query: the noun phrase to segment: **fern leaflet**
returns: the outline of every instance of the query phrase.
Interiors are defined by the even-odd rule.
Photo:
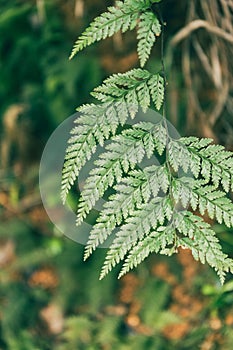
[[[122,179],[120,184],[115,186],[116,193],[110,197],[108,202],[105,203],[104,208],[100,214],[96,224],[90,233],[89,239],[86,245],[85,254],[85,261],[95,249],[107,239],[116,227],[120,225],[137,209],[139,209],[142,203],[146,203],[150,200],[152,196],[156,197],[161,189],[166,194],[169,184],[169,182],[167,170],[160,166],[154,166],[154,165],[141,170],[137,170],[129,172],[129,177]]]
[[[125,261],[118,277],[120,278],[129,271],[140,264],[144,260],[152,253],[158,253],[165,249],[168,245],[173,245],[176,237],[175,231],[171,224],[165,227],[161,225],[156,231],[152,231],[149,235],[137,243],[130,252],[125,260]]]
[[[224,283],[225,277],[226,272],[233,271],[233,263],[232,259],[229,259],[226,254],[224,254],[216,236],[215,232],[211,229],[210,225],[201,218],[187,211],[184,211],[177,214],[176,221],[175,220],[176,229],[185,236],[187,236],[189,239],[184,238],[180,240],[180,243],[183,248],[187,248],[191,250],[193,256],[196,260],[200,260],[203,264],[206,262],[215,269],[220,278],[222,284]]]
[[[166,219],[170,221],[172,214],[172,206],[169,197],[153,198],[148,204],[143,204],[141,210],[136,210],[133,215],[126,220],[126,224],[122,226],[120,230],[117,234],[108,252],[101,272],[100,279],[101,279],[118,263],[125,257],[126,253],[132,249],[138,242],[143,239],[144,235],[149,234],[150,230],[157,228],[158,225],[162,225]]]
[[[103,152],[95,163],[97,167],[91,170],[82,192],[77,215],[77,224],[80,225],[86,216],[94,206],[96,202],[100,199],[108,188],[114,184],[114,181],[120,182],[124,173],[128,173],[129,170],[135,168],[136,164],[140,164],[146,153],[149,159],[156,148],[161,152],[161,143],[164,150],[166,143],[166,130],[164,129],[163,139],[159,139],[160,143],[157,142],[159,132],[161,132],[161,128],[163,128],[160,123],[156,124],[148,123],[140,123],[134,125],[132,129],[125,130],[119,135],[115,136],[110,144],[105,147],[107,152]],[[150,146],[147,145],[150,141]]]
[[[152,75],[148,71],[140,69],[134,69],[124,74],[116,74],[104,81],[103,85],[93,91],[93,95],[105,102],[99,105],[92,104],[90,105],[85,105],[77,110],[82,114],[76,121],[77,126],[73,128],[66,153],[62,177],[62,191],[61,195],[63,203],[65,203],[67,195],[71,187],[78,176],[80,170],[91,157],[91,155],[95,152],[97,144],[103,145],[104,141],[116,134],[119,125],[123,126],[126,122],[128,118],[134,118],[138,110],[139,106],[146,112],[150,104],[152,98],[157,108],[161,106],[163,100],[164,92],[162,88],[159,94],[156,93],[156,87],[153,83],[156,79],[162,83],[163,78],[156,74]],[[145,91],[149,93],[146,100],[144,99]],[[124,91],[119,87],[124,85]]]
[[[137,49],[141,67],[144,67],[150,55],[151,51],[152,48],[155,42],[157,37],[161,34],[161,26],[158,19],[155,16],[153,12],[146,12],[141,14],[140,19],[138,31],[137,33],[138,45]]]
[[[139,41],[138,44],[138,51],[141,67],[144,66],[149,57],[151,49],[156,39],[156,36],[159,36],[161,32],[161,26],[157,18],[150,8],[151,4],[149,0],[128,0],[124,1],[116,1],[116,7],[112,6],[108,7],[108,11],[96,18],[77,40],[70,55],[70,60],[80,51],[94,43],[112,36],[119,31],[123,33],[136,27],[139,19],[138,33],[137,36]]]

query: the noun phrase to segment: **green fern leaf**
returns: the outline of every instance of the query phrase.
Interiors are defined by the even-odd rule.
[[[149,93],[147,99],[143,98],[149,89],[153,100],[158,107],[163,100],[163,89],[155,97],[154,90],[151,86],[150,82],[156,79],[161,80],[162,78],[157,75],[151,75],[148,71],[140,69],[134,69],[124,74],[116,74],[104,81],[103,85],[93,91],[93,95],[105,103],[98,105],[93,104],[81,106],[78,110],[82,115],[76,121],[77,126],[70,132],[72,136],[69,141],[69,145],[66,151],[65,161],[63,169],[62,180],[62,186],[61,195],[63,203],[65,203],[67,195],[71,187],[78,176],[80,170],[95,152],[97,144],[103,145],[105,140],[116,134],[117,129],[119,125],[123,126],[129,117],[134,118],[140,105],[143,109],[145,113],[148,108],[150,103]],[[165,145],[161,145],[162,150]],[[102,99],[99,94],[103,95]],[[121,88],[125,85],[125,89]]]
[[[75,55],[86,47],[105,38],[113,36],[116,33],[121,30],[124,34],[129,28],[131,30],[135,28],[137,24],[137,22],[140,12],[147,10],[151,3],[147,0],[143,1],[143,0],[127,0],[124,2],[120,1],[116,1],[116,7],[108,7],[108,11],[102,14],[94,20],[78,39],[75,44],[69,59],[72,59]]]
[[[98,166],[92,170],[89,175],[83,189],[78,209],[77,220],[77,225],[81,224],[86,216],[94,206],[97,201],[101,198],[107,189],[109,187],[113,186],[114,181],[120,182],[124,172],[127,173],[142,161],[146,153],[145,148],[145,143],[147,140],[148,135],[150,135],[154,141],[154,150],[158,145],[158,131],[161,137],[161,123],[156,124],[148,123],[139,123],[134,125],[132,129],[126,130],[112,139],[113,142],[106,146],[106,152],[102,153],[99,158],[95,163]],[[166,143],[166,130],[163,135],[164,140],[160,140],[159,146]]]
[[[130,252],[125,261],[118,277],[120,278],[129,271],[137,266],[144,260],[152,253],[157,253],[165,249],[167,245],[174,245],[176,235],[174,228],[170,225],[164,227],[162,226],[157,229],[157,231],[153,231],[146,237],[142,240],[137,243]]]
[[[193,255],[196,260],[200,260],[203,264],[206,262],[213,268],[215,269],[220,278],[222,285],[224,282],[226,272],[233,271],[233,260],[228,258],[226,254],[224,254],[216,236],[215,232],[210,228],[212,227],[201,218],[195,215],[188,211],[183,211],[177,214],[175,222],[176,229],[185,236],[189,236],[190,240],[183,240],[182,243],[183,247],[190,249]]]
[[[164,100],[164,84],[165,86],[164,78],[157,74],[158,75],[153,75],[149,81],[149,87],[152,98],[153,101],[157,110],[160,110],[163,104]]]
[[[186,207],[190,201],[193,210],[196,210],[199,206],[199,211],[203,216],[206,211],[212,220],[215,216],[220,225],[223,221],[228,227],[233,227],[233,203],[225,196],[225,192],[215,189],[215,186],[207,186],[202,184],[205,182],[192,179],[187,177],[176,179],[173,180],[173,195],[177,203],[180,199],[183,206]]]
[[[91,156],[95,151],[97,142],[103,144],[104,139],[108,138],[111,133],[114,135],[116,131],[119,122],[116,120],[116,116],[114,113],[110,113],[111,106],[107,105],[88,105],[84,106],[79,110],[83,113],[81,117],[76,120],[76,124],[78,124],[71,132],[71,137],[69,141],[69,145],[66,151],[65,159],[62,176],[61,198],[65,204],[67,195],[70,189],[78,175],[80,170],[91,157]],[[128,119],[126,115],[124,119]],[[102,124],[102,127],[98,126]]]
[[[120,276],[139,264],[152,252],[170,255],[177,252],[178,247],[191,250],[195,259],[208,264],[215,269],[223,284],[226,272],[233,272],[233,263],[222,250],[214,231],[203,219],[191,212],[198,210],[201,216],[206,215],[229,227],[233,227],[233,203],[227,196],[228,191],[233,190],[233,155],[222,146],[213,144],[211,139],[201,139],[194,137],[175,139],[169,135],[169,129],[164,118],[158,123],[141,122],[129,128],[125,126],[128,118],[133,119],[140,108],[145,114],[153,103],[157,110],[161,109],[164,99],[165,82],[163,77],[140,68],[121,74],[113,74],[91,93],[102,105],[87,105],[80,108],[81,117],[77,119],[76,125],[72,131],[66,153],[62,179],[62,198],[65,203],[67,194],[85,164],[96,151],[97,145],[103,146],[103,150],[86,180],[78,205],[77,224],[82,222],[109,187],[114,189],[115,193],[109,197],[102,209],[95,225],[91,231],[85,251],[85,260],[100,245],[116,232],[106,257],[101,273],[101,279],[120,261],[124,261]],[[157,36],[161,34],[161,26],[150,5],[158,0],[126,0],[117,2],[115,7],[109,7],[108,11],[97,17],[78,39],[72,52],[71,57],[87,46],[102,39],[110,37],[119,30],[123,32],[137,27],[138,52],[141,68],[146,64]],[[150,158],[157,153],[165,163],[161,166],[151,166],[143,169],[139,168],[144,157]],[[105,145],[105,140],[110,140],[109,144]]]
[[[233,260],[228,258],[226,254],[224,254],[214,231],[212,230],[210,225],[197,216],[188,211],[183,211],[181,212],[176,212],[173,216],[172,222],[166,227],[162,226],[158,228],[156,232],[152,231],[149,235],[135,245],[125,260],[123,267],[120,273],[119,278],[131,269],[135,267],[139,264],[151,253],[161,253],[165,251],[175,252],[179,246],[185,249],[190,249],[194,258],[204,264],[206,262],[216,271],[222,284],[224,283],[226,273],[233,270]],[[166,246],[173,246],[173,248],[166,249]]]
[[[220,145],[213,145],[211,139],[201,139],[191,137],[191,138],[180,138],[181,145],[178,152],[175,154],[178,155],[179,165],[185,170],[187,166],[187,159],[189,162],[189,167],[194,175],[197,177],[200,173],[207,182],[211,180],[216,187],[218,187],[220,183],[225,192],[229,192],[230,189],[233,190],[233,161],[232,152],[226,151],[224,147]],[[179,153],[182,148],[184,149],[183,154]],[[183,144],[186,147],[182,147]]]
[[[96,224],[91,231],[85,250],[85,260],[91,255],[93,251],[109,237],[115,228],[123,223],[136,209],[140,207],[142,203],[146,203],[150,200],[152,196],[157,197],[160,189],[166,194],[169,184],[168,174],[164,166],[154,166],[154,165],[141,170],[131,171],[128,177],[121,180],[121,183],[115,186],[116,194],[112,195],[106,203],[105,202],[104,208],[101,212]]]
[[[126,220],[126,224],[123,225],[120,230],[117,234],[108,252],[101,272],[100,279],[104,278],[107,273],[112,270],[112,268],[122,260],[123,260],[128,251],[129,251],[146,235],[148,235],[151,229],[156,229],[158,225],[163,225],[165,219],[170,220],[172,215],[173,210],[170,199],[168,197],[164,197],[160,198],[158,197],[153,199],[148,203],[142,205],[140,209],[135,211],[135,213]]]
[[[102,85],[98,87],[92,92],[92,96],[93,96],[102,102],[110,102],[119,100],[124,100],[129,106],[134,105],[138,106],[139,104],[142,108],[143,112],[147,111],[151,103],[151,99],[154,103],[155,107],[159,110],[162,105],[164,97],[164,79],[158,74],[153,74],[153,75],[146,70],[140,69],[133,69],[126,73],[120,74],[115,74],[105,80]]]
[[[140,15],[140,20],[138,29],[137,33],[138,45],[137,49],[141,67],[144,67],[150,55],[151,51],[152,48],[155,42],[157,37],[161,34],[161,26],[158,19],[157,18],[153,12],[145,12]]]

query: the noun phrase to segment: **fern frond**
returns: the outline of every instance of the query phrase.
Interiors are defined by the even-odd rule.
[[[68,148],[67,148],[63,170],[62,179],[61,197],[64,204],[68,193],[78,176],[80,170],[95,152],[97,143],[103,146],[104,141],[115,135],[119,125],[123,126],[129,117],[134,118],[138,110],[139,106],[146,112],[150,104],[150,98],[154,101],[156,108],[160,108],[163,101],[164,91],[163,89],[156,93],[158,87],[153,83],[156,81],[160,82],[164,79],[158,75],[151,75],[148,71],[140,69],[134,69],[124,74],[116,74],[105,80],[102,86],[94,90],[93,95],[101,100],[100,94],[104,97],[101,99],[105,102],[100,105],[91,104],[82,106],[77,110],[82,114],[76,121],[77,126],[72,129]],[[149,92],[147,99],[143,97]],[[125,85],[125,89],[120,88]],[[161,149],[164,147],[161,144]],[[125,83],[122,82],[126,79]]]
[[[124,264],[120,276],[139,264],[152,252],[170,255],[176,252],[178,247],[189,248],[195,259],[206,262],[215,269],[223,284],[226,272],[233,271],[233,262],[222,251],[215,233],[204,220],[191,212],[198,210],[202,216],[207,213],[211,219],[216,219],[220,223],[224,223],[229,227],[233,227],[233,204],[227,196],[228,191],[233,190],[233,153],[225,150],[223,146],[214,145],[212,140],[193,137],[173,139],[169,132],[165,118],[161,117],[161,121],[157,123],[142,122],[126,128],[128,118],[134,119],[140,107],[145,114],[152,103],[159,111],[164,101],[165,80],[160,74],[152,74],[144,69],[140,68],[121,74],[113,74],[91,93],[101,104],[84,105],[79,110],[81,117],[76,120],[76,125],[72,131],[66,153],[62,179],[62,199],[65,203],[67,194],[83,167],[96,151],[97,145],[104,147],[85,181],[78,206],[77,221],[79,226],[108,188],[113,188],[115,193],[109,197],[102,209],[95,225],[91,231],[85,251],[85,260],[100,245],[116,232],[106,257],[101,273],[101,279],[118,263],[123,260]],[[71,54],[71,58],[77,53],[93,43],[111,36],[119,30],[123,32],[137,28],[138,54],[141,67],[146,64],[157,36],[161,34],[161,26],[151,8],[152,3],[158,0],[126,0],[115,2],[116,6],[108,7],[108,11],[97,17],[78,39]],[[151,158],[154,154],[161,155],[160,160],[164,162],[162,166],[152,166],[138,170],[144,157]],[[105,146],[106,139],[111,141]],[[181,169],[185,176],[181,177]],[[180,206],[183,211],[177,211]]]
[[[97,201],[102,197],[106,190],[114,184],[114,181],[120,182],[124,173],[128,173],[130,169],[134,169],[137,164],[140,164],[146,153],[150,158],[156,148],[158,152],[164,151],[167,136],[165,128],[160,123],[156,124],[142,122],[134,125],[132,129],[125,130],[119,135],[115,136],[110,144],[106,146],[106,152],[102,153],[99,158],[95,163],[97,167],[91,170],[83,189],[78,209],[77,218],[77,225],[81,224],[86,216],[94,206]]]
[[[134,246],[128,255],[119,274],[118,278],[120,278],[125,274],[132,269],[136,267],[143,261],[152,253],[157,253],[165,249],[169,245],[174,245],[176,237],[176,233],[172,225],[165,226],[167,227],[162,226],[157,229],[157,231],[154,231],[142,240],[138,242],[136,246]]]
[[[101,154],[95,164],[97,167],[91,170],[82,192],[77,215],[77,225],[79,225],[90,211],[95,204],[103,195],[107,189],[109,187],[113,185],[115,180],[119,182],[123,176],[123,172],[127,173],[129,170],[134,168],[137,164],[141,162],[145,154],[145,151],[142,140],[135,138],[128,137],[127,133],[125,132],[113,138],[112,143],[106,146],[106,152]]]
[[[172,222],[167,226],[162,226],[157,229],[156,232],[152,232],[146,237],[135,245],[125,260],[123,267],[119,275],[119,278],[142,262],[150,253],[162,253],[169,246],[174,246],[167,251],[176,251],[178,247],[182,247],[184,249],[190,249],[195,260],[200,261],[203,265],[206,261],[216,271],[222,284],[224,283],[226,273],[231,271],[233,271],[233,260],[228,258],[226,254],[224,254],[215,233],[209,224],[205,222],[202,218],[195,215],[188,211],[184,211],[180,212],[176,212],[173,216]]]
[[[177,231],[188,237],[190,239],[182,239],[180,242],[183,247],[191,250],[193,256],[196,260],[200,260],[203,265],[206,261],[212,268],[214,268],[220,278],[222,284],[224,283],[225,277],[226,272],[233,271],[233,260],[227,257],[227,255],[222,252],[222,248],[215,233],[211,228],[212,227],[201,218],[195,215],[188,211],[183,211],[176,214],[175,226]]]
[[[184,177],[177,179],[173,180],[173,195],[176,201],[181,200],[182,205],[185,207],[190,203],[193,210],[199,209],[200,214],[203,215],[206,211],[211,219],[215,217],[220,225],[223,221],[228,227],[233,227],[233,204],[230,199],[225,196],[225,192],[218,190],[216,190],[214,186],[202,185],[204,181],[200,181]]]
[[[233,161],[232,152],[226,151],[224,147],[220,145],[213,145],[211,139],[200,139],[193,137],[186,138],[181,138],[178,144],[176,141],[175,145],[176,149],[174,149],[174,142],[169,146],[172,148],[170,152],[176,160],[177,165],[183,168],[186,173],[188,167],[196,178],[200,175],[206,180],[206,182],[212,181],[215,187],[218,187],[220,183],[225,192],[229,192],[230,189],[233,190]]]
[[[103,144],[104,139],[109,138],[110,133],[115,134],[119,122],[114,111],[111,113],[111,106],[107,104],[97,105],[84,105],[80,110],[83,114],[74,122],[78,125],[72,129],[71,134],[72,135],[68,142],[69,144],[66,153],[62,176],[61,196],[63,203],[65,203],[67,195],[70,189],[78,175],[80,170],[91,157],[91,156],[95,151],[97,142]]]
[[[95,18],[94,20],[78,39],[75,44],[69,59],[72,59],[75,55],[86,47],[105,38],[113,36],[116,33],[121,30],[123,33],[130,29],[131,30],[136,27],[138,18],[140,13],[146,10],[150,7],[150,2],[147,0],[126,0],[125,2],[119,1],[116,2],[116,7],[112,6],[108,7],[108,11]]]
[[[144,66],[150,56],[151,50],[155,42],[157,37],[161,34],[161,26],[159,21],[153,12],[146,12],[141,14],[139,18],[140,20],[137,33],[138,45],[137,49],[141,67],[145,67]]]
[[[158,75],[153,75],[149,81],[149,88],[151,93],[152,99],[157,110],[160,110],[163,104],[164,100],[164,84],[165,86],[164,78],[157,74]]]
[[[155,107],[159,110],[162,105],[164,97],[164,79],[158,74],[150,74],[147,70],[139,69],[133,69],[128,72],[120,74],[115,74],[105,80],[102,85],[96,88],[92,93],[93,96],[102,102],[109,102],[116,101],[122,98],[130,106],[134,104],[138,106],[140,105],[144,113],[147,111],[151,103],[151,99],[154,103]]]
[[[152,197],[156,197],[161,189],[166,194],[169,184],[168,171],[162,166],[154,166],[154,165],[141,170],[131,171],[128,177],[121,180],[121,183],[115,186],[116,194],[112,195],[104,205],[96,224],[91,231],[86,246],[84,260],[86,260],[98,246],[104,242],[111,234],[116,227],[121,225],[136,209],[140,207],[142,203],[147,203]]]
[[[169,197],[158,197],[153,199],[148,203],[142,205],[140,209],[135,211],[134,214],[127,219],[126,222],[117,233],[115,238],[109,249],[101,272],[100,279],[104,278],[107,273],[112,270],[112,268],[122,260],[123,260],[127,252],[131,250],[141,239],[149,233],[151,229],[156,229],[158,225],[163,225],[166,219],[169,220],[171,219],[173,210],[171,202]]]

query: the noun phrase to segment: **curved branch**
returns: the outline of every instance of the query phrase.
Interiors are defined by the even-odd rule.
[[[204,28],[211,33],[212,33],[231,43],[233,43],[233,35],[216,26],[211,25],[208,21],[198,19],[191,22],[186,26],[179,31],[171,40],[170,43],[171,47],[173,47],[183,40],[193,32],[199,29]]]

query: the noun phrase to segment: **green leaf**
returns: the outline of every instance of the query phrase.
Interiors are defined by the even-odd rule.
[[[164,250],[166,246],[174,243],[176,234],[175,233],[175,229],[170,226],[166,226],[168,227],[164,227],[164,230],[153,231],[150,235],[146,237],[142,240],[138,242],[136,246],[134,246],[126,258],[118,278],[120,278],[130,270],[137,266],[144,260],[152,253],[157,253],[162,250]]]
[[[153,197],[157,197],[160,189],[166,194],[169,182],[167,170],[162,166],[154,166],[154,165],[141,170],[131,171],[128,177],[121,180],[121,183],[115,186],[116,194],[112,195],[104,205],[96,224],[91,231],[85,250],[85,255],[84,259],[86,260],[94,250],[108,238],[116,227],[121,225],[128,217],[132,215],[136,210],[141,208],[142,203],[147,203]]]
[[[138,29],[137,33],[138,45],[137,49],[140,62],[142,68],[145,65],[150,55],[151,51],[152,48],[155,42],[157,37],[161,34],[161,26],[158,19],[157,18],[153,12],[145,12],[140,15],[140,20]]]
[[[110,248],[108,252],[101,272],[100,279],[104,278],[105,275],[117,264],[122,260],[123,260],[127,252],[129,251],[150,232],[151,229],[156,229],[159,225],[163,225],[166,219],[170,221],[172,214],[172,208],[170,200],[168,197],[160,198],[159,197],[154,199],[148,203],[141,206],[140,210],[136,210],[126,221],[126,224],[122,226],[119,232],[117,232],[116,237],[113,241]]]
[[[102,85],[98,87],[92,92],[92,96],[93,96],[102,102],[110,102],[122,100],[128,103],[129,107],[135,104],[136,108],[136,112],[138,109],[139,104],[145,113],[148,109],[152,100],[155,106],[159,110],[161,107],[163,102],[164,96],[164,79],[158,74],[150,74],[147,70],[143,69],[133,69],[128,72],[120,74],[115,74],[105,80]]]
[[[204,181],[197,180],[187,177],[183,177],[181,178],[173,180],[173,193],[174,197],[177,202],[180,200],[184,208],[189,204],[188,203],[192,204],[193,209],[196,210],[198,204],[201,215],[204,215],[206,211],[211,219],[216,218],[219,223],[223,222],[229,227],[233,227],[233,204],[230,199],[225,196],[225,192],[215,189],[215,186],[204,185]]]
[[[176,215],[175,226],[178,231],[186,236],[190,237],[190,240],[182,241],[183,248],[190,249],[193,255],[196,260],[200,260],[203,264],[206,262],[213,268],[214,268],[218,275],[222,284],[224,283],[226,272],[233,271],[233,260],[228,258],[226,254],[224,254],[216,236],[215,232],[211,229],[210,225],[201,218],[187,211],[182,211]]]
[[[128,118],[134,119],[140,108],[145,114],[153,103],[157,111],[163,106],[165,85],[164,78],[158,74],[152,74],[143,68],[138,68],[122,74],[115,74],[104,80],[103,84],[95,89],[92,94],[101,104],[84,105],[79,110],[81,117],[77,119],[76,125],[72,131],[66,154],[62,178],[62,199],[65,203],[67,194],[86,162],[95,154],[97,145],[103,147],[94,167],[88,175],[78,205],[77,224],[81,224],[87,215],[110,187],[115,192],[107,199],[91,232],[85,250],[85,260],[89,257],[96,248],[115,234],[106,256],[100,278],[104,277],[117,263],[124,261],[119,277],[140,263],[151,253],[171,255],[177,252],[177,248],[190,249],[195,259],[208,264],[215,269],[222,283],[227,272],[233,272],[232,260],[224,254],[213,229],[199,216],[208,214],[209,218],[229,227],[233,227],[233,204],[227,193],[233,189],[233,154],[220,145],[214,145],[213,140],[205,138],[189,137],[174,139],[170,136],[166,121],[162,116],[159,123],[142,121],[130,127],[126,125]],[[161,26],[156,16],[152,11],[151,5],[160,1],[138,0],[115,1],[116,6],[109,7],[108,11],[97,17],[78,39],[72,52],[71,57],[89,45],[111,36],[119,30],[123,32],[137,27],[138,53],[141,67],[146,64],[157,36],[161,34]],[[142,167],[142,160],[146,157],[152,160],[155,155],[162,162],[161,166]],[[105,140],[110,140],[109,144],[105,145]],[[200,211],[197,216],[192,211]]]
[[[136,27],[139,16],[141,12],[147,10],[150,5],[149,1],[137,0],[127,0],[124,2],[120,1],[116,1],[116,7],[112,6],[108,7],[108,11],[95,18],[93,22],[90,25],[77,40],[70,56],[71,60],[75,55],[86,47],[94,43],[112,36],[116,33],[121,30],[123,33]]]
[[[103,195],[108,188],[113,186],[114,182],[120,182],[123,176],[123,173],[128,173],[130,169],[134,169],[137,164],[140,164],[146,153],[145,148],[145,140],[150,133],[154,141],[154,150],[157,145],[157,137],[158,129],[160,132],[160,124],[144,123],[139,123],[134,125],[132,129],[125,130],[121,134],[114,137],[109,145],[105,147],[106,152],[103,152],[95,162],[96,168],[92,169],[84,186],[78,208],[77,221],[77,225],[81,224],[84,219],[97,202]]]

